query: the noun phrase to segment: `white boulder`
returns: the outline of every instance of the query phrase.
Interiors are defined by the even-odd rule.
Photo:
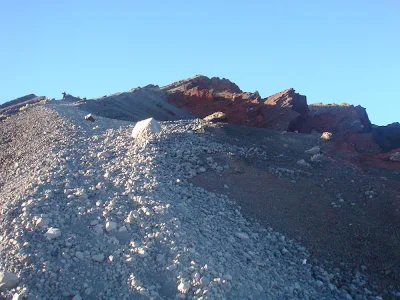
[[[225,113],[221,112],[216,112],[212,114],[205,117],[204,120],[210,122],[216,123],[217,122],[227,122],[228,119]]]
[[[144,120],[137,122],[132,132],[132,137],[136,139],[147,138],[150,136],[148,135],[155,134],[161,132],[161,126],[159,122],[152,118],[149,118]]]
[[[332,133],[328,132],[323,132],[321,136],[320,137],[321,141],[322,140],[328,141],[332,139]]]
[[[61,236],[61,232],[60,230],[56,228],[50,227],[44,235],[48,240],[52,240],[60,236]]]
[[[189,291],[191,286],[189,282],[187,281],[182,281],[178,286],[178,291],[183,294],[187,294]]]
[[[23,296],[18,293],[15,293],[12,298],[12,300],[23,300]]]

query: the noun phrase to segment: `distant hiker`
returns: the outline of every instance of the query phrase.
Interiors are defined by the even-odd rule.
[[[65,99],[67,94],[65,91],[61,94],[63,95],[63,99]]]

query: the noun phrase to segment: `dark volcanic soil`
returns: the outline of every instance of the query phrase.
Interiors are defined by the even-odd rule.
[[[245,157],[230,156],[228,152],[225,156],[204,155],[220,165],[229,165],[228,169],[220,172],[209,171],[193,179],[192,183],[211,191],[226,194],[240,205],[248,216],[252,217],[280,232],[303,243],[312,253],[313,260],[336,273],[340,272],[347,280],[339,284],[350,286],[355,274],[362,272],[366,286],[384,293],[400,287],[400,172],[381,169],[373,169],[341,162],[340,157],[328,156],[321,163],[310,163],[310,156],[303,151],[319,144],[323,150],[329,148],[329,144],[319,141],[319,136],[276,132],[267,130],[223,124],[206,128],[205,134],[210,134],[210,139],[215,138],[237,145],[257,148],[252,155]],[[299,159],[305,159],[312,167],[305,167],[296,163]]]

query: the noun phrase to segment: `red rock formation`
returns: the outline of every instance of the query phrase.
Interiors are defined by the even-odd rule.
[[[304,118],[308,112],[306,97],[295,93],[294,89],[289,89],[266,98],[262,99],[257,91],[253,93],[242,92],[237,85],[226,79],[221,79],[214,77],[210,79],[204,76],[198,75],[198,76],[177,82],[162,88],[167,94],[168,101],[179,107],[183,108],[202,118],[217,111],[225,113],[230,123],[255,127],[264,127],[277,130],[289,130],[291,122],[295,122],[300,118]]]
[[[283,131],[296,131],[302,133],[333,132],[334,139],[329,147],[332,153],[341,153],[344,159],[353,159],[370,161],[372,165],[379,165],[383,160],[377,156],[383,151],[389,151],[396,148],[400,148],[400,123],[379,127],[373,127],[364,107],[347,104],[324,104],[320,103],[308,105],[306,97],[299,94],[292,88],[262,99],[258,92],[250,93],[241,91],[237,85],[226,79],[212,78],[199,75],[192,78],[176,82],[161,89],[166,92],[168,102],[189,111],[198,117],[203,118],[215,112],[223,112],[226,116],[229,123],[254,127],[259,127]]]
[[[276,130],[287,131],[295,131],[297,124],[302,122],[302,121],[308,114],[308,108],[306,96],[295,93],[295,89],[291,88],[268,97],[262,101],[261,113],[263,117],[263,122],[260,126]]]

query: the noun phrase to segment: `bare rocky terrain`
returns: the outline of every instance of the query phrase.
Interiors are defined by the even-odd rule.
[[[353,106],[307,107],[306,98],[290,89],[263,99],[256,93],[244,93],[227,79],[196,77],[163,87],[151,86],[90,100],[70,96],[61,101],[42,98],[29,102],[34,96],[1,107],[20,106],[8,112],[0,123],[0,295],[5,299],[337,299],[395,299],[400,297],[400,162],[396,161],[397,125],[379,128],[371,125],[364,110]],[[134,139],[131,134],[136,122],[149,117],[161,121],[161,132]],[[234,124],[204,121],[200,118],[217,111],[222,111],[218,118]],[[333,135],[326,135],[321,136],[329,128]],[[93,118],[84,118],[90,112]]]

